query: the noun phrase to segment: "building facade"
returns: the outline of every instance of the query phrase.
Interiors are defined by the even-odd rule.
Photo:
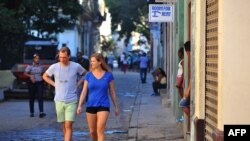
[[[236,2],[233,0],[207,0],[203,1],[197,0],[177,0],[176,2],[167,4],[174,4],[175,8],[175,19],[173,23],[166,23],[166,27],[160,30],[166,33],[160,38],[165,38],[165,43],[162,44],[165,49],[166,59],[165,64],[168,77],[167,92],[172,102],[172,108],[177,119],[182,113],[178,105],[180,98],[174,85],[176,82],[176,73],[178,61],[177,51],[186,41],[191,40],[191,102],[190,107],[191,111],[190,120],[190,132],[188,132],[188,117],[184,115],[185,119],[182,124],[183,132],[186,140],[197,141],[220,141],[224,140],[224,125],[231,124],[249,124],[250,108],[248,89],[250,75],[248,72],[250,56],[249,50],[250,34],[248,30],[250,21],[248,14],[250,11],[249,7],[250,2],[246,0]],[[185,80],[188,76],[187,67],[187,63],[185,63]],[[188,82],[185,82],[185,90],[186,88]],[[183,60],[187,60],[187,56],[185,56]]]

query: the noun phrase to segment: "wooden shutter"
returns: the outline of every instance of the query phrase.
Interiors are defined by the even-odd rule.
[[[218,93],[218,0],[207,0],[206,3],[206,54],[205,58],[206,56],[205,62],[206,60],[205,71],[205,141],[212,141],[212,135],[213,131],[217,128],[217,121]]]

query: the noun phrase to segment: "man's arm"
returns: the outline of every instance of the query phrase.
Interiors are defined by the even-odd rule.
[[[77,83],[77,87],[78,87],[83,84],[85,75],[86,75],[87,71],[84,69],[85,70],[81,76],[81,77]]]
[[[43,75],[43,77],[44,81],[51,85],[55,87],[55,83],[47,73],[45,72]]]
[[[78,86],[83,85],[84,80],[82,76],[81,78],[77,83],[77,87],[80,87]]]
[[[87,72],[88,71],[79,64],[78,71],[79,74],[80,72],[81,76],[80,74],[81,77],[77,83],[76,86],[77,84],[77,88],[78,87],[83,84],[84,80],[84,77]],[[82,71],[82,74],[81,73]]]

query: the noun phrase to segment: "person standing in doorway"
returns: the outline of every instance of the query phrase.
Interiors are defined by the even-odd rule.
[[[84,82],[83,90],[81,94],[77,110],[77,114],[80,114],[82,110],[82,105],[85,101],[88,92],[88,98],[86,104],[86,116],[89,129],[91,137],[93,141],[105,141],[105,133],[104,133],[110,110],[110,108],[109,95],[110,95],[114,105],[115,111],[115,115],[118,116],[119,112],[116,94],[115,91],[114,80],[113,76],[108,67],[103,56],[99,53],[96,53],[91,56],[91,63],[90,71],[86,74]]]
[[[179,107],[181,107],[182,108],[184,113],[186,114],[188,119],[187,118],[188,122],[187,131],[190,132],[190,126],[191,128],[190,124],[191,120],[190,122],[190,103],[191,87],[191,53],[190,49],[191,45],[190,46],[190,41],[188,41],[184,43],[184,47],[188,60],[187,59],[188,69],[187,67],[188,71],[188,84],[187,88],[183,91],[183,96],[181,100],[179,102]]]
[[[176,87],[178,90],[181,97],[183,97],[184,80],[184,49],[182,46],[178,51],[178,55],[180,59],[180,60],[178,64],[177,79]]]
[[[178,64],[178,67],[176,81],[176,85],[175,85],[181,98],[183,97],[184,83],[184,49],[182,46],[180,49],[179,47],[178,54],[180,60]],[[181,122],[183,122],[184,118],[184,116],[183,115],[179,115],[176,120],[176,121]]]
[[[45,73],[44,72],[43,78],[47,83],[55,87],[55,95],[54,99],[55,103],[57,118],[57,122],[61,123],[64,136],[64,141],[71,141],[72,139],[72,129],[74,120],[75,122],[75,118],[77,107],[78,98],[77,97],[77,84],[81,83],[77,83],[77,79],[78,75],[79,75],[83,76],[86,71],[80,64],[70,61],[70,49],[67,47],[61,47],[59,51],[59,62],[51,65]],[[50,78],[54,75],[54,81]]]
[[[179,103],[179,106],[182,107],[184,112],[188,115],[190,115],[190,96],[191,92],[190,94],[191,88],[191,58],[190,45],[190,41],[186,41],[188,42],[185,42],[184,47],[185,50],[187,55],[188,61],[187,59],[188,63],[188,85],[186,89],[183,93],[183,96]]]
[[[148,56],[147,58],[146,53],[143,53],[141,57],[140,58],[140,78],[142,83],[146,83],[147,76],[148,62]]]
[[[32,65],[28,65],[25,70],[24,75],[26,75],[31,80],[28,82],[29,96],[29,103],[30,113],[30,117],[34,117],[34,104],[36,95],[37,95],[39,108],[40,113],[39,116],[41,118],[45,117],[47,115],[44,113],[43,100],[43,81],[42,77],[43,69],[42,65],[39,63],[40,59],[40,58],[39,54],[35,53],[33,56],[33,61]]]

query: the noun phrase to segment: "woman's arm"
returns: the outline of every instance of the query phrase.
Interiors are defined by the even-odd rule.
[[[182,78],[184,78],[184,58],[181,62],[182,70]]]
[[[109,84],[109,92],[113,103],[115,108],[115,115],[118,116],[119,114],[119,110],[118,106],[117,99],[115,91],[114,80],[112,80]]]
[[[78,116],[81,112],[81,109],[84,102],[86,98],[88,85],[88,81],[84,80],[83,89],[81,93],[81,94],[78,105],[77,112]]]
[[[26,72],[24,72],[24,75],[30,78],[33,76],[29,73],[27,72]]]
[[[31,74],[27,72],[24,72],[24,75],[30,78],[31,82],[34,83],[35,83],[35,77]]]

